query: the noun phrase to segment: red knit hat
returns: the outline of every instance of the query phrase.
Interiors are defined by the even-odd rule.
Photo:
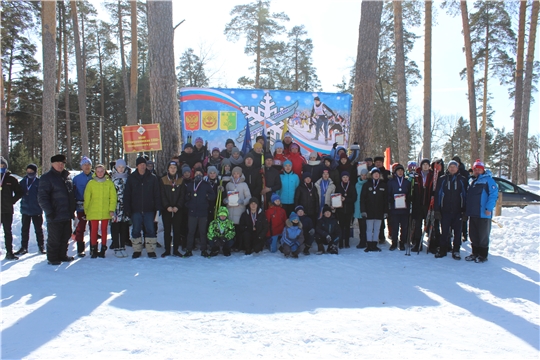
[[[485,166],[483,162],[479,159],[478,159],[474,162],[473,167],[473,169],[478,168],[482,168],[480,169],[485,170]]]

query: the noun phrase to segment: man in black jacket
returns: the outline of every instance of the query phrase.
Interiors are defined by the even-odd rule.
[[[261,192],[263,188],[262,184],[263,182],[262,180],[261,167],[256,167],[254,163],[254,159],[252,154],[248,153],[244,159],[244,164],[241,166],[243,174],[244,175],[246,184],[247,184],[251,194],[256,197],[260,196]]]
[[[13,254],[12,247],[12,243],[13,239],[12,234],[13,206],[23,195],[22,189],[18,182],[11,174],[8,170],[8,162],[2,157],[0,157],[0,182],[1,204],[1,222],[3,226],[5,239],[6,257],[7,260],[17,260],[18,258]]]
[[[142,250],[142,240],[141,233],[144,225],[145,233],[145,247],[150,258],[156,258],[155,250],[157,241],[154,225],[154,214],[161,209],[161,196],[159,182],[158,178],[146,169],[146,160],[143,156],[136,159],[136,170],[127,179],[124,198],[124,206],[126,215],[132,219],[132,240],[133,253],[132,258],[137,258],[141,256]]]
[[[272,194],[276,192],[282,188],[281,178],[279,172],[273,166],[273,159],[272,155],[268,155],[270,156],[265,157],[264,172],[265,185],[261,193],[261,194],[266,196],[266,200],[265,202],[268,206],[271,202],[271,198]],[[252,194],[253,196],[257,196],[257,194]]]
[[[74,213],[76,207],[73,184],[69,173],[65,168],[65,163],[66,159],[64,155],[59,154],[51,157],[51,169],[40,178],[40,183],[38,191],[38,201],[46,216],[48,233],[47,248],[47,255],[48,263],[52,265],[59,265],[63,262],[68,262],[73,261],[73,257],[67,255],[68,243],[72,233],[71,224],[71,220],[74,219]]]

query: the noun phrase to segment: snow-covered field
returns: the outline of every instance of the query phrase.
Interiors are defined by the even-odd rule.
[[[424,253],[407,257],[400,251],[390,252],[385,244],[381,253],[366,253],[354,247],[358,240],[337,256],[327,255],[286,259],[278,254],[240,255],[207,259],[197,256],[187,259],[117,259],[110,251],[105,259],[84,258],[58,267],[47,265],[45,256],[36,254],[37,247],[32,233],[30,252],[18,261],[1,261],[1,359],[26,358],[54,359],[123,358],[325,358],[469,358],[538,359],[540,354],[539,255],[540,227],[540,206],[529,206],[524,209],[506,208],[493,226],[489,261],[483,264],[456,261],[449,257],[438,259]],[[13,223],[15,250],[20,245],[20,218],[17,214]],[[528,189],[540,192],[540,182],[531,182]],[[462,248],[463,257],[471,251],[468,241]],[[0,232],[3,259],[3,232]]]

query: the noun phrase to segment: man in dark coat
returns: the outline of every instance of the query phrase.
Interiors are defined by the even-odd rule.
[[[192,252],[194,244],[196,230],[199,229],[201,256],[208,257],[209,255],[207,251],[207,232],[208,212],[209,202],[215,201],[216,195],[209,183],[203,180],[203,170],[197,167],[194,171],[194,180],[186,186],[185,205],[188,211],[188,227],[187,250],[183,257],[189,257],[193,255]]]
[[[141,231],[145,230],[145,245],[149,258],[157,258],[155,251],[157,240],[154,224],[155,213],[161,209],[161,197],[159,179],[146,169],[146,160],[143,156],[136,159],[136,170],[127,179],[124,198],[125,214],[132,219],[132,240],[133,253],[132,258],[137,258],[141,256],[142,250],[142,240]]]
[[[37,175],[37,165],[33,164],[29,164],[26,170],[27,172],[25,177],[20,181],[20,185],[24,194],[21,200],[21,204],[20,209],[22,217],[21,242],[21,247],[14,255],[25,255],[28,251],[29,235],[31,222],[33,222],[38,246],[40,254],[45,254],[44,243],[44,236],[42,227],[43,221],[42,210],[37,200],[39,184],[40,179]]]
[[[312,175],[306,172],[302,174],[302,182],[295,191],[295,196],[294,203],[298,206],[302,206],[305,214],[307,216],[312,220],[313,228],[316,224],[320,213],[320,201],[318,192],[313,182]]]
[[[247,184],[251,194],[256,197],[259,197],[263,188],[263,184],[261,171],[261,167],[256,167],[254,163],[254,158],[250,151],[244,158],[244,164],[241,166],[243,174],[244,175],[246,184]]]
[[[413,244],[412,252],[417,252],[422,240],[421,238],[423,226],[426,226],[423,223],[426,219],[433,191],[433,172],[430,168],[430,159],[423,159],[421,162],[420,167],[416,169],[414,181],[414,185],[412,193],[413,211],[412,215],[414,224],[414,231],[412,235]]]
[[[76,207],[73,184],[69,173],[65,168],[65,163],[66,159],[64,155],[59,154],[51,157],[51,169],[41,177],[38,192],[38,200],[40,207],[44,210],[47,222],[48,239],[47,240],[47,255],[48,263],[52,265],[59,265],[63,262],[68,262],[73,261],[73,257],[67,255],[68,247],[68,242],[71,236],[72,231],[71,226],[71,221],[74,217]]]
[[[266,205],[269,206],[271,202],[271,198],[272,194],[280,190],[282,186],[281,179],[279,172],[273,166],[273,159],[272,155],[267,156],[269,157],[265,157],[264,176],[265,181],[263,191],[262,189],[261,194],[266,196]],[[252,194],[253,196],[257,196],[257,194]]]
[[[13,177],[8,169],[8,162],[2,157],[0,157],[0,182],[1,204],[1,222],[3,226],[5,237],[6,259],[9,260],[17,260],[18,258],[13,254],[12,247],[12,243],[13,239],[12,234],[13,210],[13,206],[23,195],[23,191],[18,181]]]
[[[467,182],[467,186],[468,185],[468,181],[470,177],[469,171],[466,169],[459,156],[454,156],[452,160],[456,161],[459,165],[458,172]],[[463,217],[462,232],[462,242],[466,242],[468,239],[468,220],[466,216]]]
[[[411,183],[404,175],[405,170],[403,165],[399,164],[395,168],[395,176],[389,180],[387,185],[388,189],[388,198],[390,213],[391,230],[392,244],[389,250],[394,251],[398,246],[398,240],[399,240],[399,250],[405,250],[405,244],[408,234],[408,224],[410,209],[410,203]],[[401,227],[401,233],[399,239],[398,239],[398,232]]]
[[[453,160],[448,163],[448,173],[439,179],[437,185],[434,208],[435,212],[435,218],[441,220],[442,231],[442,235],[438,251],[435,255],[436,258],[441,258],[447,255],[448,248],[452,253],[452,257],[457,260],[460,260],[461,232],[462,221],[466,207],[466,201],[468,184],[466,179],[461,176],[459,172],[459,164]],[[450,238],[453,230],[454,235],[453,244],[450,243]]]

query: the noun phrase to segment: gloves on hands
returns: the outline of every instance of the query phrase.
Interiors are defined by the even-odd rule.
[[[367,218],[367,213],[366,212],[362,212],[361,215],[362,218]]]
[[[311,229],[308,233],[312,236],[315,234],[315,230],[313,229]]]

